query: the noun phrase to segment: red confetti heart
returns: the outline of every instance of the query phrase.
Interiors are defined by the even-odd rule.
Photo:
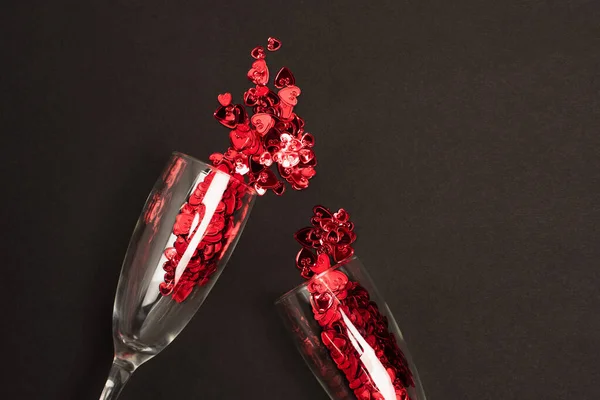
[[[313,212],[315,215],[315,217],[322,218],[332,218],[332,213],[326,208],[322,206],[316,206],[313,208]]]
[[[231,129],[235,128],[236,124],[237,124],[234,112],[234,107],[230,106],[221,106],[215,111],[214,116],[221,124]]]
[[[294,237],[296,241],[302,245],[303,247],[308,248],[312,247],[311,233],[313,229],[309,227],[306,227],[301,229],[295,233]]]
[[[297,105],[298,100],[297,98],[301,93],[301,89],[298,87],[293,85],[289,85],[279,91],[278,95],[281,101],[289,105],[293,106]]]
[[[314,264],[316,260],[316,256],[310,251],[304,248],[299,251],[299,252],[296,257],[296,265],[298,269],[302,270],[306,269],[307,270]]]
[[[348,246],[337,246],[339,247],[335,247],[333,256],[336,263],[338,263],[345,260],[349,258],[354,254],[354,250],[352,247]]]
[[[250,88],[245,92],[243,97],[244,103],[245,105],[249,107],[253,107],[258,104],[259,98],[258,99],[257,89],[255,88]]]
[[[323,253],[318,256],[316,263],[311,267],[311,268],[314,273],[320,273],[324,272],[331,267],[331,265],[330,260],[328,255]]]
[[[255,59],[264,59],[266,56],[264,49],[262,46],[256,46],[251,52],[251,56]]]
[[[278,185],[278,186],[272,189],[275,194],[279,196],[283,195],[285,191],[285,187],[280,181]]]
[[[275,122],[271,115],[264,113],[258,113],[252,116],[251,121],[255,128],[258,133],[263,137],[267,132],[270,129],[274,126]]]
[[[223,106],[227,106],[231,104],[232,97],[233,96],[229,93],[218,94],[218,102]]]
[[[232,130],[230,133],[230,140],[232,145],[236,150],[241,151],[247,147],[251,143],[251,138],[249,134],[242,132],[238,130]]]
[[[269,71],[266,63],[264,59],[258,59],[252,64],[252,68],[247,72],[248,79],[257,85],[267,85],[269,78]]]
[[[270,189],[274,188],[278,186],[279,182],[275,174],[270,169],[266,169],[259,173],[256,179],[257,184],[266,189]]]
[[[278,39],[274,37],[269,37],[268,40],[267,49],[272,52],[274,52],[278,50],[281,46],[281,41]]]
[[[286,67],[282,67],[277,74],[275,78],[274,84],[276,88],[280,88],[280,89],[287,86],[291,86],[295,85],[295,78],[291,71]]]
[[[331,308],[332,305],[334,300],[332,295],[328,292],[324,292],[324,293],[317,294],[312,296],[316,310],[321,313],[322,313]]]

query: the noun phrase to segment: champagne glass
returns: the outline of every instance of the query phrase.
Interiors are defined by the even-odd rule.
[[[257,193],[235,177],[219,169],[181,153],[173,153],[162,175],[153,187],[135,227],[123,264],[116,294],[113,313],[113,325],[114,359],[100,400],[111,400],[116,399],[133,372],[142,364],[156,355],[172,342],[188,323],[205,299],[225,266],[241,234]]]
[[[355,256],[348,260],[338,263],[282,296],[276,302],[276,306],[283,321],[298,350],[317,379],[332,400],[376,399],[381,400],[426,400],[420,379],[401,332],[392,314],[360,260]]]

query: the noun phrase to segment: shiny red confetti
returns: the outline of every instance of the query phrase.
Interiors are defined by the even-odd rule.
[[[314,137],[304,129],[305,121],[294,112],[302,89],[295,85],[295,79],[291,71],[285,67],[280,70],[275,78],[274,86],[280,91],[275,92],[267,86],[270,76],[264,47],[258,46],[251,51],[251,56],[255,59],[247,73],[247,77],[254,85],[245,92],[243,98],[244,105],[231,103],[231,96],[228,92],[218,96],[219,106],[213,115],[221,124],[230,129],[230,147],[226,152],[213,154],[210,159],[215,166],[224,166],[226,172],[241,174],[248,185],[254,188],[260,196],[270,189],[278,195],[283,195],[286,186],[270,169],[274,166],[281,178],[289,183],[294,190],[302,190],[308,187],[309,181],[316,173],[315,168],[317,160],[313,150]],[[269,37],[266,50],[277,51],[281,46],[281,42],[278,38]],[[244,106],[253,110],[250,118]]]
[[[173,246],[166,249],[163,254],[167,259],[163,266],[165,272],[164,280],[159,287],[160,293],[166,296],[171,295],[175,301],[182,302],[189,296],[196,285],[204,285],[209,281],[210,277],[217,269],[217,264],[223,251],[228,245],[230,238],[236,235],[239,227],[234,224],[234,213],[243,206],[241,199],[248,191],[247,185],[242,183],[241,176],[235,175],[229,181],[221,199],[206,229],[178,281],[176,281],[176,269],[190,245],[200,223],[205,217],[206,205],[202,202],[217,172],[212,171],[196,187],[190,195],[187,202],[182,206],[174,224],[172,232],[176,237]]]
[[[280,71],[276,75],[274,84],[276,88],[281,88],[279,89],[286,87],[286,86],[295,85],[295,79],[293,75],[290,70],[286,67],[282,67]]]
[[[308,286],[310,301],[315,319],[322,328],[321,340],[338,368],[346,377],[348,386],[354,393],[357,399],[374,400],[390,400],[375,383],[369,373],[369,366],[363,363],[364,354],[359,354],[355,343],[356,332],[362,337],[382,366],[387,370],[396,400],[410,400],[407,389],[414,386],[413,376],[407,360],[389,329],[387,318],[380,312],[377,304],[371,300],[368,291],[357,281],[351,281],[346,274],[338,269],[330,269],[333,264],[346,261],[355,253],[352,244],[356,239],[354,227],[347,212],[343,208],[334,213],[321,205],[313,208],[312,226],[301,229],[295,234],[295,239],[303,246],[296,256],[296,264],[303,277],[309,279]],[[315,278],[311,279],[315,274],[322,274]]]
[[[349,221],[348,213],[342,209],[334,213],[322,206],[315,206],[313,209],[314,216],[310,219],[313,226],[301,229],[295,234],[295,238],[303,247],[297,255],[296,264],[303,277],[308,279],[314,275],[325,271],[330,265],[342,262],[348,259],[354,254],[354,250],[351,245],[356,239],[356,235],[354,231],[354,224]],[[316,251],[316,256],[312,253]]]
[[[232,97],[230,93],[226,93],[218,95],[218,102],[222,105],[220,106],[225,106],[225,107],[231,104]]]
[[[251,56],[255,59],[264,59],[266,56],[264,49],[262,46],[256,46],[251,52]]]
[[[165,250],[164,279],[159,288],[163,295],[172,297],[176,302],[182,302],[191,294],[195,285],[205,285],[217,268],[217,262],[230,243],[228,239],[237,233],[240,226],[234,222],[233,214],[242,207],[242,199],[248,186],[253,188],[260,196],[270,189],[279,196],[285,192],[285,186],[270,167],[276,165],[280,176],[296,190],[304,190],[315,173],[316,159],[313,149],[315,138],[304,130],[304,121],[293,111],[301,91],[295,84],[295,80],[290,70],[284,67],[278,73],[275,86],[280,90],[276,93],[267,87],[270,76],[264,47],[258,45],[250,53],[255,60],[246,75],[255,86],[248,89],[243,95],[244,104],[232,104],[232,95],[228,93],[219,94],[217,98],[220,105],[213,114],[218,122],[229,129],[230,147],[223,153],[212,154],[209,158],[216,168],[233,176],[201,240],[178,280],[176,276],[177,266],[188,249],[199,223],[205,216],[204,196],[216,172],[209,173],[203,182],[199,183],[182,207],[173,227],[173,234],[177,237],[172,246]],[[150,222],[161,211],[162,204],[155,202],[145,217]],[[270,36],[267,43],[267,50],[273,52],[281,48],[281,41]],[[171,184],[178,170],[168,177],[167,184]],[[250,118],[245,107],[253,109]]]
[[[268,39],[268,43],[267,48],[269,51],[274,52],[278,50],[281,46],[281,41],[278,39],[273,37],[269,37]]]

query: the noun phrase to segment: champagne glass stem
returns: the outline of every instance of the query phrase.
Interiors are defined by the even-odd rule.
[[[112,364],[108,377],[99,400],[116,400],[123,388],[135,369],[131,364],[119,359],[115,357]]]

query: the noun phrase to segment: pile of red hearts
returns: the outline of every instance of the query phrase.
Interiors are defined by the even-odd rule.
[[[313,210],[314,215],[311,219],[312,226],[301,229],[295,234],[295,239],[303,246],[296,258],[296,264],[301,273],[302,277],[307,279],[330,268],[331,265],[330,256],[335,264],[348,259],[353,255],[354,251],[351,245],[356,239],[356,235],[353,231],[355,225],[349,221],[349,215],[345,210],[341,209],[336,213],[332,213],[323,206],[316,206]]]
[[[268,88],[269,76],[265,49],[261,46],[252,49],[251,55],[255,60],[247,74],[248,78],[255,85],[245,92],[243,97],[244,105],[252,109],[253,114],[250,118],[242,104],[233,104],[230,92],[217,96],[220,106],[214,113],[215,118],[223,125],[229,128],[231,146],[223,153],[214,153],[209,157],[216,169],[232,175],[231,179],[202,239],[180,277],[176,282],[176,269],[193,236],[194,221],[203,220],[205,209],[202,199],[216,172],[210,172],[195,189],[181,209],[173,227],[173,233],[177,238],[172,246],[165,250],[166,261],[163,267],[165,271],[164,280],[160,285],[160,292],[178,302],[184,301],[196,285],[204,285],[217,269],[217,264],[227,245],[229,237],[235,235],[234,213],[242,206],[241,198],[251,186],[260,196],[270,189],[280,196],[285,190],[285,186],[276,176],[270,167],[276,165],[280,176],[290,183],[293,189],[300,190],[308,187],[309,181],[315,174],[316,158],[313,151],[314,139],[312,135],[304,131],[304,120],[293,112],[301,91],[295,84],[295,78],[288,68],[284,67],[276,74],[274,86],[279,89],[277,93]],[[267,50],[272,52],[281,48],[281,42],[275,38],[268,38]]]
[[[173,234],[177,236],[173,246],[166,249],[164,253],[167,259],[163,266],[165,271],[164,280],[159,287],[161,294],[166,296],[171,295],[175,301],[182,302],[188,297],[196,285],[203,285],[207,283],[210,277],[217,269],[217,264],[231,237],[237,235],[237,228],[233,214],[243,206],[241,199],[249,190],[239,179],[230,179],[222,197],[199,244],[193,253],[185,269],[177,282],[175,280],[175,271],[198,227],[199,223],[205,216],[205,206],[202,201],[215,175],[215,171],[206,176],[204,180],[199,183],[180,210],[173,228]]]
[[[301,229],[294,237],[303,247],[297,255],[296,264],[303,277],[310,278],[319,273],[307,283],[314,317],[322,328],[321,341],[328,350],[332,359],[347,379],[347,384],[359,400],[389,400],[382,393],[373,380],[371,375],[361,360],[364,354],[359,354],[355,342],[359,336],[365,341],[361,351],[366,352],[365,347],[377,358],[388,374],[397,400],[409,400],[407,387],[414,387],[413,377],[408,365],[408,361],[399,347],[393,334],[389,331],[387,318],[380,312],[376,303],[370,299],[368,291],[357,281],[351,281],[345,273],[339,269],[331,267],[332,262],[342,263],[350,258],[354,252],[351,245],[355,240],[354,225],[350,222],[348,213],[342,208],[335,214],[321,206],[314,207],[311,227]]]
[[[230,129],[230,139],[231,145],[226,152],[212,154],[210,159],[216,167],[223,165],[229,173],[237,173],[243,176],[246,183],[253,188],[261,195],[270,190],[281,196],[285,190],[285,185],[277,177],[270,167],[276,165],[280,176],[292,185],[292,189],[301,190],[309,186],[309,181],[316,173],[314,168],[317,162],[313,149],[315,138],[304,130],[304,120],[294,112],[301,90],[295,83],[295,79],[291,71],[286,67],[281,68],[275,77],[274,83],[277,93],[268,87],[270,74],[266,60],[266,53],[264,47],[260,46],[252,50],[251,55],[255,60],[247,74],[248,78],[254,85],[245,92],[243,98],[244,105],[232,103],[231,93],[225,93],[218,96],[220,106],[213,115],[221,124]],[[281,42],[275,38],[268,38],[267,51],[277,51],[281,46]],[[252,117],[248,116],[246,107],[252,110]]]

